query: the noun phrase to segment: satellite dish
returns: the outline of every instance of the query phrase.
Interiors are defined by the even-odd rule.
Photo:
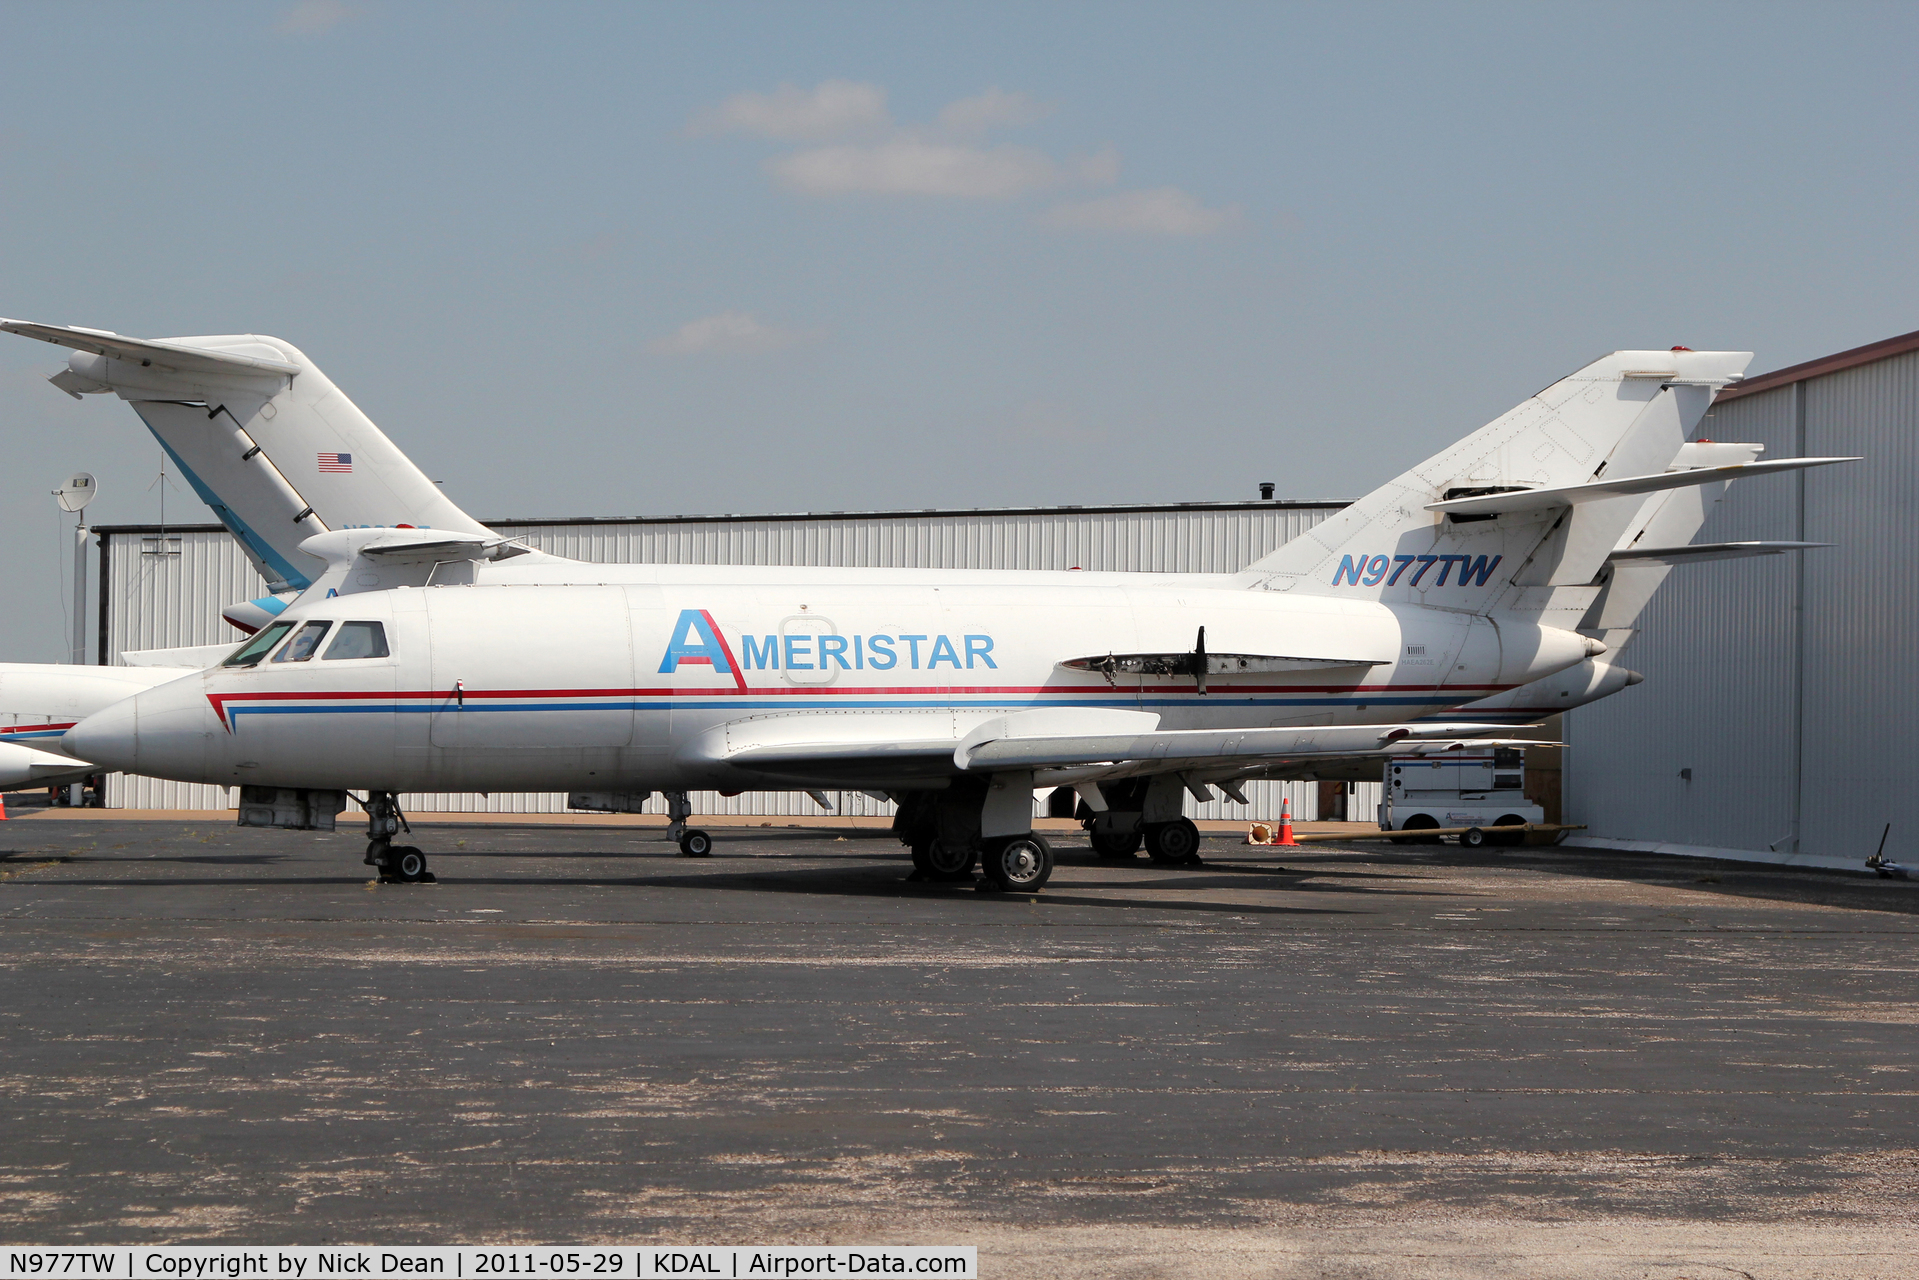
[[[93,500],[97,493],[95,477],[89,473],[75,473],[53,492],[61,509],[70,513],[80,512]]]

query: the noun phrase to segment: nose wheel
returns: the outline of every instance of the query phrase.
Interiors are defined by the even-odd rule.
[[[437,883],[437,877],[429,870],[424,852],[415,846],[389,845],[384,841],[377,840],[370,843],[365,861],[378,869],[381,883],[394,884]]]
[[[437,878],[428,869],[425,854],[416,846],[391,844],[392,839],[403,827],[410,833],[393,793],[370,791],[364,803],[369,819],[369,842],[364,862],[378,869],[381,884],[437,883]]]

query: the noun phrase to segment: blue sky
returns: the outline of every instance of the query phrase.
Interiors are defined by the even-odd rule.
[[[1898,5],[449,5],[312,0],[299,4],[0,6],[0,63],[10,102],[0,132],[0,314],[154,336],[261,331],[295,342],[477,517],[826,510],[1247,498],[1268,478],[1288,497],[1354,497],[1605,350],[1636,346],[1752,349],[1765,370],[1919,327],[1914,147],[1919,9]],[[59,527],[48,492],[69,467],[100,475],[99,524],[153,519],[158,450],[124,404],[97,396],[77,405],[42,381],[61,364],[50,347],[0,340],[0,527],[13,551],[0,601],[0,658],[53,661],[63,652]],[[185,490],[168,494],[169,518],[206,516]]]

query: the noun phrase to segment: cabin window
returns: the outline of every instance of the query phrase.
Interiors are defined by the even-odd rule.
[[[388,657],[389,653],[382,623],[375,621],[349,621],[342,624],[323,656],[328,660]]]
[[[291,662],[305,662],[312,658],[331,624],[327,621],[313,621],[304,625],[291,641],[271,660],[276,663]]]
[[[269,626],[251,638],[224,660],[222,667],[250,667],[259,663],[270,650],[293,629],[294,622],[279,622]]]

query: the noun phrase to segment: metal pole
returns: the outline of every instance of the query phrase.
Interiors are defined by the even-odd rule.
[[[87,581],[86,548],[88,531],[83,515],[77,517],[74,562],[72,643],[70,661],[76,665],[84,665],[86,659]],[[83,807],[85,798],[85,780],[69,785],[69,807]]]
[[[73,623],[70,661],[76,665],[84,665],[86,660],[86,625],[87,605],[86,590],[87,580],[86,547],[89,530],[82,516],[77,523],[74,554],[73,607]]]

